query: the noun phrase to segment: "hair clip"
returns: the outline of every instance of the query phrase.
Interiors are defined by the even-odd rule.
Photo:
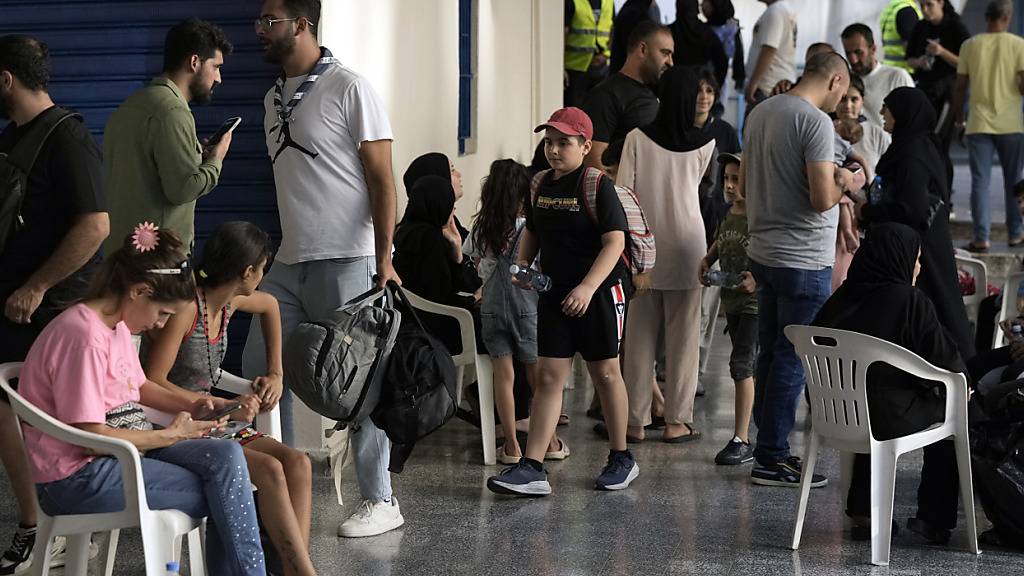
[[[132,237],[133,245],[138,252],[143,253],[153,250],[159,245],[159,237],[157,233],[159,227],[152,223],[148,222],[142,222],[135,227]]]
[[[147,269],[147,273],[163,275],[179,275],[187,272],[190,267],[189,260],[184,260],[175,268],[165,268]]]
[[[208,276],[204,269],[200,269],[198,272],[198,274],[201,278],[206,279],[208,278]]]

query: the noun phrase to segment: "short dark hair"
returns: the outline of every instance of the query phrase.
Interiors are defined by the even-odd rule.
[[[830,43],[824,42],[816,42],[809,45],[805,53],[813,53],[815,54],[823,52],[834,52],[835,48]]]
[[[283,0],[282,4],[290,17],[299,18],[305,17],[310,23],[313,28],[317,27],[321,13],[321,0]]]
[[[1016,197],[1020,197],[1024,196],[1024,179],[1015,184],[1014,189],[1014,194]]]
[[[844,57],[835,52],[820,53],[809,59],[805,65],[804,73],[804,77],[816,77],[826,79],[835,74],[845,73],[848,77],[851,76],[848,62]]]
[[[711,87],[714,93],[716,102],[720,96],[720,88],[717,79],[712,71],[705,68],[700,71],[698,79],[698,84],[705,84]]]
[[[849,39],[856,35],[860,35],[864,38],[868,45],[874,45],[874,40],[873,33],[870,27],[862,23],[856,23],[848,26],[842,31],[841,36],[842,39]]]
[[[229,221],[218,225],[210,238],[204,243],[201,258],[197,267],[197,285],[205,287],[218,287],[241,277],[250,266],[257,267],[262,263],[269,264],[273,251],[270,236],[257,225],[246,221]]]
[[[1010,0],[991,0],[987,6],[985,12],[985,19],[991,21],[997,21],[1012,14],[1013,10],[1013,2]]]
[[[168,32],[165,39],[163,68],[163,72],[172,72],[181,68],[185,62],[193,55],[198,55],[201,60],[206,60],[215,56],[218,49],[225,57],[231,54],[233,48],[221,28],[206,21],[195,18],[189,18],[173,26]]]
[[[650,20],[644,20],[636,25],[628,37],[627,42],[627,53],[633,51],[640,43],[645,42],[658,33],[667,33],[671,35],[671,30],[665,26]]]
[[[17,78],[28,90],[45,90],[48,86],[50,75],[50,62],[48,48],[45,44],[29,36],[21,34],[0,35],[0,71],[7,71]]]

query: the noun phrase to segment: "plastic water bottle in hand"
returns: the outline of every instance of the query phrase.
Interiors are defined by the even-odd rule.
[[[180,573],[180,566],[178,562],[173,561],[166,563],[166,576],[178,576]]]
[[[730,273],[720,270],[709,270],[705,273],[704,280],[708,286],[717,286],[729,288],[734,288],[742,282],[742,278],[740,274]]]
[[[515,279],[517,279],[522,286],[528,286],[538,292],[545,292],[551,289],[552,283],[551,278],[540,272],[528,267],[521,267],[513,263],[509,268],[510,272]]]
[[[876,206],[882,203],[882,176],[876,175],[869,188],[868,201],[871,206]]]

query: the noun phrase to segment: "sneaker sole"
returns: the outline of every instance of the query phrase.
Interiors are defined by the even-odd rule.
[[[354,530],[350,529],[344,529],[343,526],[339,526],[338,533],[338,537],[351,538],[360,538],[376,536],[392,531],[404,525],[404,516],[398,516],[391,524],[385,525],[384,529],[377,528],[372,531],[368,531],[364,528]]]
[[[715,459],[715,464],[718,465],[732,466],[733,465],[739,465],[750,462],[754,460],[754,455],[749,456],[738,460],[723,460]]]
[[[492,478],[487,480],[487,486],[489,490],[497,494],[508,495],[532,497],[540,497],[552,494],[549,482],[545,480],[541,481],[536,481],[525,484],[512,484],[499,481]]]
[[[613,491],[622,490],[628,487],[639,475],[639,466],[635,462],[633,467],[630,471],[625,481],[618,484],[604,485],[596,484],[594,489],[602,491]]]
[[[751,482],[754,484],[764,486],[773,486],[797,488],[801,486],[800,482],[790,482],[783,480],[776,480],[751,476]],[[825,479],[817,482],[811,482],[809,487],[814,488],[823,487],[827,485],[829,479]]]

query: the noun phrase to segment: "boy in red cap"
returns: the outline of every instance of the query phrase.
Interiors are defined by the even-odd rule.
[[[611,179],[587,172],[582,161],[592,147],[593,126],[590,118],[577,107],[556,110],[547,123],[538,126],[534,132],[544,131],[544,152],[552,169],[536,174],[531,187],[531,200],[526,207],[526,227],[521,236],[517,265],[527,268],[539,252],[541,268],[552,279],[551,290],[541,293],[538,306],[538,378],[532,402],[529,435],[524,457],[518,464],[487,480],[488,488],[495,493],[525,496],[542,496],[552,493],[542,464],[549,439],[555,430],[561,409],[563,385],[570,375],[574,354],[579,353],[587,363],[589,373],[600,396],[609,433],[610,454],[595,486],[598,490],[622,490],[639,475],[639,468],[626,446],[627,398],[618,358],[627,305],[627,295],[631,289],[629,274],[622,257],[629,225]],[[594,206],[587,206],[583,187],[585,177],[596,180],[597,191]]]

